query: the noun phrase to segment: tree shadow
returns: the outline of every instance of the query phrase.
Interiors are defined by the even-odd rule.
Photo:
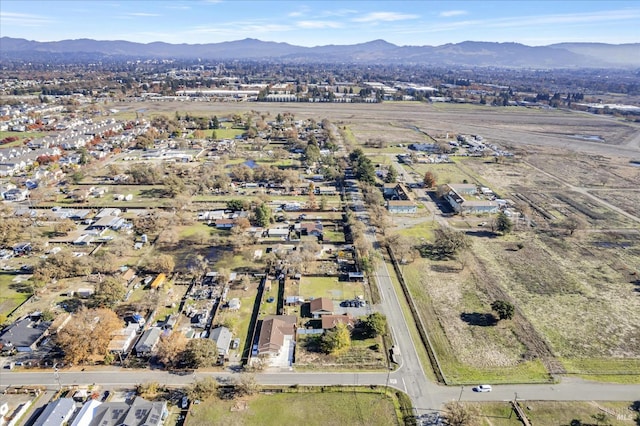
[[[454,254],[447,253],[442,251],[432,244],[427,243],[416,247],[422,257],[432,260],[447,260],[455,258]]]
[[[166,194],[165,190],[164,189],[156,188],[153,188],[149,189],[145,189],[140,191],[140,197],[143,198],[163,198]]]
[[[17,292],[18,293],[25,293],[29,294],[33,292],[33,288],[30,282],[28,281],[25,281],[21,282],[17,282],[9,284],[9,288]]]
[[[460,267],[456,265],[449,265],[437,264],[435,265],[431,265],[430,268],[432,271],[442,273],[458,273],[464,270]]]
[[[70,313],[74,313],[78,311],[78,309],[84,305],[83,301],[77,298],[71,298],[63,300],[59,303],[59,306],[67,312]]]
[[[465,234],[469,236],[476,237],[494,239],[498,237],[500,235],[497,233],[493,232],[489,230],[467,230],[466,229]]]
[[[476,326],[484,326],[482,327],[491,326],[495,326],[498,322],[495,316],[491,313],[476,313],[478,312],[470,313],[465,313],[460,314],[460,318],[465,322],[471,325]]]

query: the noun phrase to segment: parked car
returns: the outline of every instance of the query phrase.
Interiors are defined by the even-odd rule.
[[[491,392],[492,390],[492,389],[491,385],[478,385],[478,386],[473,388],[473,391],[478,392]]]

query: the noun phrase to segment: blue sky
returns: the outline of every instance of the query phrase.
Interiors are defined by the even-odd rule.
[[[211,43],[251,38],[308,46],[332,44],[351,44],[380,39],[399,45],[436,45],[466,41],[517,42],[533,46],[564,42],[590,42],[623,43],[640,42],[640,1],[555,1],[551,0],[533,1],[510,0],[492,1],[313,1],[159,0],[78,0],[70,1],[0,0],[0,35],[40,41],[86,38],[101,40],[125,40],[146,43],[156,41],[172,43]]]

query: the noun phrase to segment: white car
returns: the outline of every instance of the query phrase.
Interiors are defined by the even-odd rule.
[[[492,390],[492,389],[491,385],[480,385],[472,389],[476,392],[491,392]]]

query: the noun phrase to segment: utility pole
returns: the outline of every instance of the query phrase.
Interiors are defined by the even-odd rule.
[[[54,378],[56,379],[58,386],[58,391],[60,392],[62,388],[61,383],[58,367],[57,369],[57,364],[56,363],[53,367],[54,369]]]
[[[461,386],[461,390],[459,396],[458,402],[460,402],[464,389],[464,386]]]

